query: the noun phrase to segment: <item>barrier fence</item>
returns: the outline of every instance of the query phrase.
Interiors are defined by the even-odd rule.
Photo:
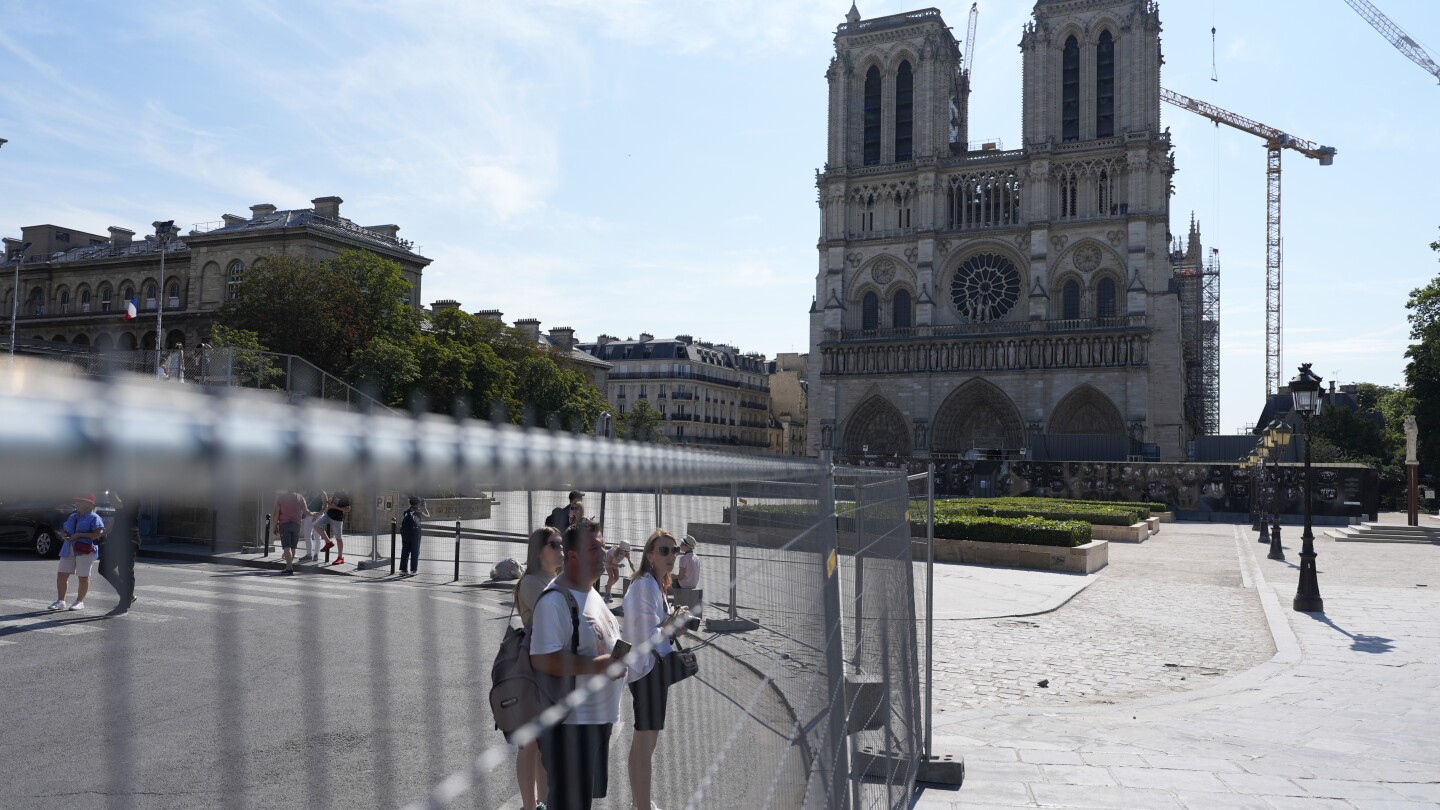
[[[154,668],[194,677],[182,776],[213,806],[517,807],[514,750],[494,728],[487,701],[491,665],[511,607],[510,583],[485,583],[494,561],[526,558],[522,539],[576,488],[610,548],[631,545],[609,604],[618,609],[647,537],[658,527],[697,539],[702,578],[697,592],[676,592],[704,622],[686,641],[699,652],[700,675],[673,687],[653,766],[653,799],[660,807],[895,808],[908,806],[928,742],[929,634],[915,606],[930,597],[925,540],[913,536],[928,479],[898,470],[833,467],[827,463],[703,452],[423,416],[347,412],[317,404],[294,405],[253,392],[169,385],[152,380],[87,377],[43,363],[21,363],[0,375],[0,489],[6,500],[65,498],[74,492],[116,490],[158,505],[162,527],[166,503],[209,505],[217,551],[236,551],[267,524],[254,496],[291,488],[351,491],[357,532],[346,539],[348,560],[390,557],[391,494],[413,492],[484,508],[485,517],[427,521],[421,578],[405,581],[376,569],[370,592],[409,593],[455,579],[466,586],[418,603],[402,620],[377,595],[359,612],[337,616],[312,578],[265,579],[265,592],[292,588],[305,618],[285,654],[256,641],[251,617],[220,610],[186,626],[193,637],[184,667],[152,660],[158,651],[137,648],[133,631],[100,633],[93,677],[107,685],[96,709],[104,720],[87,770],[37,760],[35,781],[102,796],[105,807],[162,806],[163,784],[177,780],[174,761],[159,761],[131,741],[177,731],[144,709],[158,701]],[[628,691],[610,751],[607,808],[630,807],[627,755],[634,720]],[[581,679],[574,693],[515,735],[518,743],[542,735],[594,686]],[[358,698],[340,716],[326,699],[333,685]],[[452,602],[480,607],[464,621],[442,610]],[[293,783],[272,777],[281,763],[301,774]],[[257,693],[254,684],[280,678],[278,693]],[[452,542],[466,560],[450,574]],[[335,632],[352,641],[338,648],[326,642]],[[19,802],[0,786],[0,806]]]

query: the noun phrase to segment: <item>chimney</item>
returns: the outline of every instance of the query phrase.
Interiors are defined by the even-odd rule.
[[[444,299],[433,302],[431,308],[433,312],[437,313],[448,310],[456,310],[460,309],[460,302],[452,299]]]
[[[694,341],[693,336],[686,334],[676,335],[676,340],[686,345],[691,345]]]
[[[556,327],[549,330],[549,334],[553,342],[563,351],[569,351],[573,350],[575,343],[574,336],[575,330],[570,327]]]
[[[233,226],[247,222],[249,220],[242,216],[227,214],[222,214],[222,218],[225,227]]]
[[[258,219],[272,214],[277,210],[275,205],[271,204],[259,204],[249,207],[252,214],[252,219]]]
[[[520,319],[515,322],[515,327],[523,330],[531,342],[538,343],[540,338],[540,322],[538,319],[529,318],[525,319]]]
[[[639,342],[648,342],[654,340],[654,335],[647,332],[642,332],[639,338]]]
[[[602,333],[598,337],[596,341],[597,346],[602,346],[606,345],[611,341],[608,335]]]
[[[484,321],[504,325],[503,314],[500,310],[491,309],[479,311],[475,313],[476,317]]]
[[[134,236],[134,231],[125,228],[114,226],[108,228],[111,238],[110,240],[113,247],[122,247],[131,244]]]
[[[392,224],[368,226],[365,229],[391,239],[396,239],[398,234],[399,226]]]
[[[312,203],[314,211],[317,215],[333,219],[340,219],[339,207],[343,200],[337,196],[328,196],[313,199]]]

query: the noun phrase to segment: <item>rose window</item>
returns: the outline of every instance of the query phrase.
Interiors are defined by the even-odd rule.
[[[955,273],[951,285],[952,301],[961,317],[972,322],[992,322],[1003,318],[1018,304],[1020,293],[1020,275],[1011,261],[997,254],[987,253],[974,256],[962,263]]]

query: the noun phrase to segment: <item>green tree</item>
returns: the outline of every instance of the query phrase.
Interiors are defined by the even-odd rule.
[[[257,333],[249,330],[229,328],[217,323],[212,328],[209,341],[211,349],[201,362],[206,382],[225,380],[225,384],[267,389],[280,387],[283,382],[283,372],[267,353]]]
[[[663,418],[659,412],[650,406],[646,400],[639,400],[633,408],[616,418],[616,429],[619,437],[645,442],[668,443],[668,439],[664,436]]]
[[[1408,393],[1419,430],[1418,455],[1422,473],[1433,475],[1440,471],[1440,276],[1423,287],[1412,290],[1406,303],[1412,343],[1405,353],[1409,361],[1406,370]],[[1432,250],[1440,252],[1440,241],[1429,243]]]

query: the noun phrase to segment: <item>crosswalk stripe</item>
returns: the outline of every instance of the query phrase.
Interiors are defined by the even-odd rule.
[[[349,577],[313,576],[301,574],[291,577],[247,574],[237,576],[217,577],[186,583],[187,584],[215,584],[235,581],[260,582],[267,586],[300,589],[322,589],[350,594],[358,593],[369,581],[358,581]]]
[[[65,611],[56,611],[50,614],[34,616],[26,615],[18,615],[0,616],[0,634],[8,630],[28,627],[35,631],[63,635],[72,635],[97,631],[100,628],[86,624],[69,623],[53,624],[62,618],[77,618],[82,614]],[[46,624],[52,624],[54,626],[38,627]]]
[[[245,594],[240,594],[153,585],[147,585],[140,588],[143,593],[163,593],[175,595],[235,601],[247,603],[277,606],[298,606],[300,602],[291,600]]]
[[[152,607],[195,610],[207,612],[233,613],[251,610],[251,608],[203,602],[192,602],[166,599],[153,596],[147,594],[139,603],[143,610]],[[136,608],[131,608],[133,613]]]
[[[232,577],[223,579],[198,581],[187,584],[220,584],[252,590],[291,595],[295,595],[305,598],[309,597],[342,600],[352,598],[353,594],[342,594],[318,592],[301,589],[271,585],[267,582],[263,584],[256,582],[246,581],[238,577]]]
[[[503,609],[472,599],[466,599],[436,595],[432,595],[430,598],[436,601],[462,605],[485,611],[504,616],[508,616],[511,610]]]
[[[122,615],[126,618],[143,623],[157,623],[169,621],[177,617],[160,614],[130,612]],[[27,599],[13,598],[11,599],[0,599],[0,604],[9,604],[28,608],[32,610],[42,610],[47,609],[49,603],[39,599]],[[99,610],[109,610],[108,607]]]

